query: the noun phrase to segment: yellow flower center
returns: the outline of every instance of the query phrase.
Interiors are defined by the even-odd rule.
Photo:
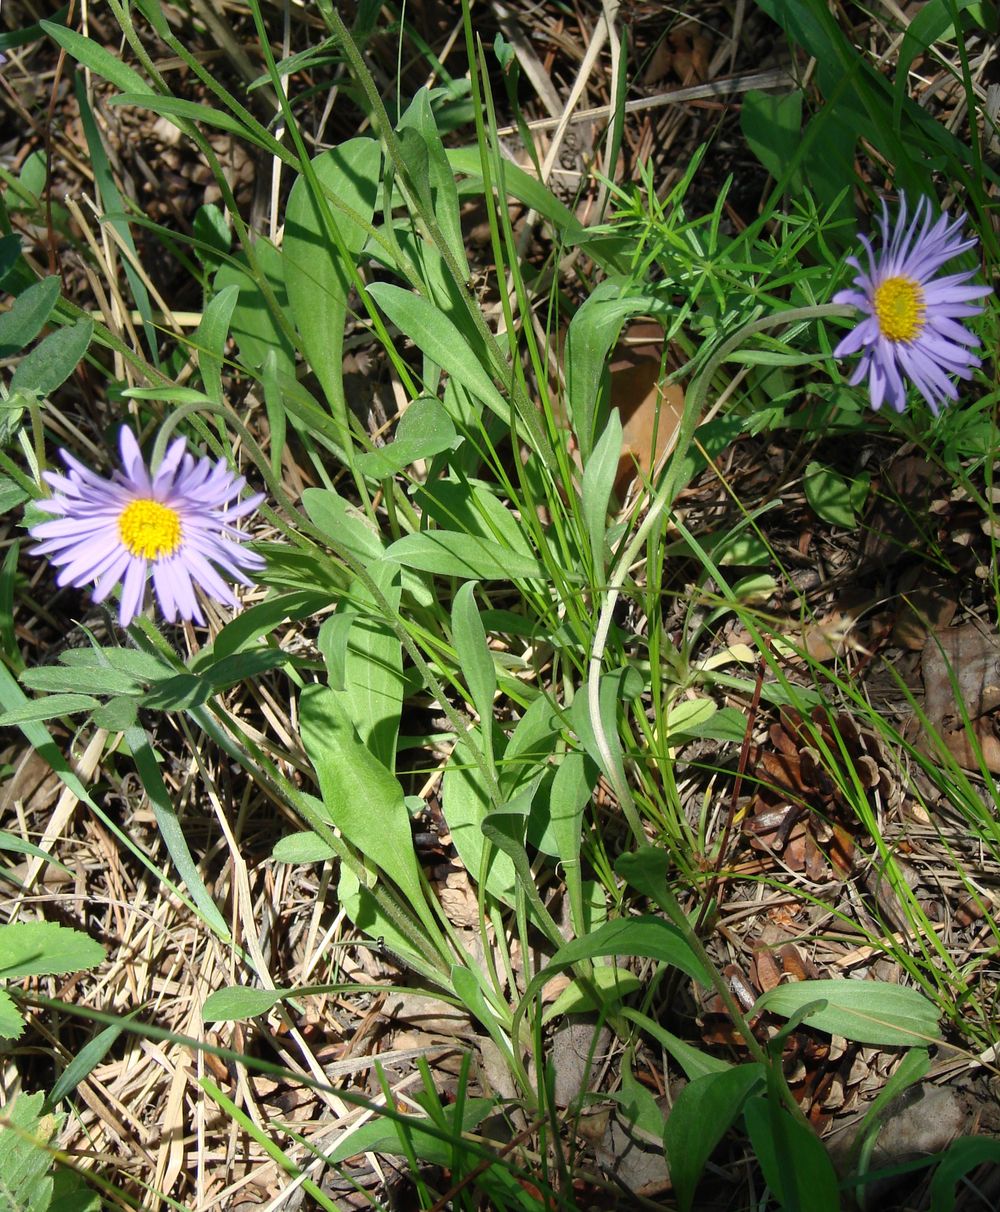
[[[149,499],[136,499],[127,505],[120,515],[118,523],[121,540],[130,555],[154,560],[175,554],[181,544],[182,535],[180,517],[174,509]]]
[[[925,304],[923,292],[918,282],[906,277],[897,276],[888,278],[877,287],[874,293],[874,308],[882,334],[891,341],[910,341],[919,334],[924,325]]]

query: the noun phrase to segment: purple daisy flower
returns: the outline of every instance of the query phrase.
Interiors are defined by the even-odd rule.
[[[149,568],[157,597],[165,618],[172,623],[178,617],[204,623],[193,585],[234,608],[239,603],[218,569],[240,584],[251,584],[244,572],[264,567],[264,559],[240,545],[246,537],[232,524],[257,508],[265,497],[263,493],[238,501],[246,479],[233,473],[224,462],[191,456],[182,437],[171,443],[158,470],[149,474],[133,431],[123,426],[119,435],[122,470],[114,472],[111,481],[96,475],[65,450],[59,452],[69,474],[46,471],[43,477],[54,492],[37,507],[57,517],[32,526],[29,532],[38,542],[31,553],[46,556],[61,569],[56,583],[78,587],[95,582],[94,600],[101,603],[121,581],[120,622],[125,628],[140,611]]]
[[[966,218],[964,214],[950,224],[945,215],[934,221],[929,201],[922,197],[908,225],[906,198],[901,192],[899,213],[894,228],[890,228],[888,209],[883,198],[880,225],[883,246],[876,253],[869,238],[859,235],[867,256],[867,269],[853,255],[846,260],[858,270],[853,288],[837,292],[832,301],[856,306],[865,316],[840,342],[833,353],[839,358],[862,350],[860,362],[849,380],[852,386],[868,378],[872,408],[878,410],[885,399],[899,413],[906,405],[905,376],[915,384],[934,414],[958,394],[950,375],[968,379],[981,360],[969,351],[981,342],[956,321],[982,313],[983,307],[971,303],[993,292],[986,286],[967,285],[976,271],[967,270],[941,277],[934,277],[946,262],[977,245],[975,237],[963,239],[960,233]]]

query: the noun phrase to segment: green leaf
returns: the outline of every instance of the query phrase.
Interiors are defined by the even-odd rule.
[[[548,807],[549,820],[542,836],[537,843],[539,849],[558,858],[563,865],[568,883],[578,877],[581,845],[583,815],[586,804],[590,801],[597,778],[597,770],[582,753],[566,753],[557,767],[551,788]]]
[[[386,446],[360,456],[357,460],[358,469],[365,475],[378,479],[389,478],[418,460],[429,458],[456,445],[458,438],[454,424],[442,404],[434,397],[421,397],[412,401],[403,413],[398,423],[394,440]]]
[[[25,1022],[15,1002],[6,991],[0,990],[0,1038],[13,1040],[19,1038],[25,1028]],[[3,1177],[2,1170],[0,1172],[0,1181]]]
[[[279,839],[272,851],[272,857],[275,861],[292,864],[306,864],[328,860],[334,857],[335,853],[329,845],[313,831],[302,831]]]
[[[952,1142],[944,1152],[931,1182],[931,1212],[952,1212],[955,1207],[958,1183],[969,1171],[985,1164],[1000,1165],[1000,1141],[983,1136],[961,1138]]]
[[[264,365],[268,352],[274,350],[278,371],[294,378],[295,350],[292,340],[278,316],[287,314],[289,309],[282,255],[266,238],[260,237],[254,243],[252,249],[256,267],[253,273],[244,255],[222,265],[216,274],[213,285],[217,294],[232,285],[239,288],[238,300],[232,310],[230,325],[232,336],[239,348],[241,358],[248,367],[258,370]],[[271,297],[275,310],[254,274],[260,273]]]
[[[198,328],[191,339],[197,351],[198,364],[206,394],[217,403],[222,403],[222,367],[232,316],[239,298],[240,290],[236,282],[216,292],[205,306]]]
[[[204,1022],[223,1021],[241,1021],[263,1015],[283,999],[292,995],[292,991],[281,989],[253,989],[241,987],[227,987],[215,991],[206,998],[202,1008],[202,1017]]]
[[[76,1052],[64,1069],[60,1073],[46,1097],[46,1106],[53,1107],[71,1094],[76,1088],[103,1060],[114,1044],[123,1033],[127,1031],[132,1020],[138,1012],[134,1011],[108,1026]]]
[[[809,464],[804,472],[803,487],[807,501],[818,516],[831,524],[848,529],[854,529],[857,523],[855,503],[858,499],[858,483],[863,485],[860,498],[862,506],[867,492],[868,481],[859,477],[855,482],[849,482],[825,465],[814,461]]]
[[[11,393],[18,390],[36,393],[40,398],[49,395],[69,377],[86,352],[93,333],[93,323],[88,319],[58,329],[48,335],[22,359],[15,370],[10,383]]]
[[[699,697],[694,699],[682,699],[671,704],[666,716],[667,741],[671,744],[676,743],[681,736],[704,735],[699,729],[709,722],[718,710],[714,701],[708,698]]]
[[[47,1212],[52,1196],[53,1180],[49,1172],[52,1165],[50,1142],[64,1117],[51,1114],[43,1114],[43,1093],[31,1095],[20,1094],[0,1112],[5,1123],[0,1134],[0,1212]]]
[[[58,657],[62,665],[73,668],[83,668],[91,671],[91,676],[103,676],[103,671],[110,669],[126,676],[137,683],[154,682],[173,675],[175,670],[159,656],[131,648],[103,647],[65,649]],[[102,670],[101,674],[94,675],[96,670]]]
[[[626,319],[638,314],[658,315],[667,311],[666,305],[655,296],[628,292],[628,287],[616,280],[608,280],[596,287],[573,317],[567,331],[564,361],[566,376],[567,403],[585,467],[591,456],[599,424],[598,399],[610,350],[616,343]]]
[[[546,1009],[543,1020],[547,1023],[566,1014],[589,1013],[601,1010],[613,1013],[627,996],[644,987],[644,982],[633,974],[616,966],[602,965],[594,968],[586,985],[574,980],[562,991],[553,1004]],[[598,995],[597,1002],[591,994],[595,989]]]
[[[541,694],[527,707],[510,736],[504,754],[503,768],[499,773],[499,783],[502,794],[509,799],[535,774],[539,767],[546,765],[555,748],[562,726],[559,712],[546,695]]]
[[[475,601],[475,581],[462,584],[455,596],[452,609],[452,630],[458,663],[468,685],[473,705],[482,722],[481,729],[486,748],[492,760],[492,745],[490,741],[492,734],[493,703],[497,690],[496,670],[487,642],[486,634]]]
[[[367,587],[355,580],[347,593],[353,619],[337,662],[341,680],[330,688],[340,696],[347,717],[352,721],[360,739],[386,769],[394,769],[405,685],[401,642]],[[369,571],[392,610],[398,610],[401,596],[401,570],[397,564],[386,560],[369,566]],[[325,632],[327,644],[331,643],[332,627]]]
[[[712,739],[735,743],[742,743],[746,732],[747,720],[745,714],[737,708],[725,707],[717,710],[704,720],[696,723],[689,721],[685,728],[685,733],[687,737]]]
[[[768,172],[789,191],[797,192],[801,191],[801,173],[796,169],[789,175],[789,166],[795,164],[802,140],[802,92],[796,89],[782,98],[751,89],[744,97],[740,115],[742,131],[751,150]]]
[[[374,942],[378,952],[389,954],[400,967],[410,967],[423,974],[433,984],[442,984],[442,973],[432,968],[416,946],[413,939],[407,936],[385,912],[376,897],[377,890],[362,886],[356,874],[345,864],[340,864],[336,895],[337,902],[360,934]]]
[[[274,154],[280,145],[270,139],[264,139],[228,112],[216,109],[205,103],[151,93],[125,92],[109,99],[112,106],[141,108],[168,119],[182,119],[173,125],[184,131],[183,121],[216,127],[250,142]]]
[[[212,697],[212,687],[207,681],[191,673],[186,672],[173,675],[157,682],[139,698],[143,706],[155,711],[177,711],[200,707]]]
[[[460,481],[436,481],[424,484],[414,495],[414,499],[424,513],[444,530],[460,531],[484,539],[489,543],[533,560],[534,554],[526,535],[526,526],[497,497],[495,487],[484,482],[464,479]]]
[[[34,23],[0,34],[0,52],[4,52],[24,46],[38,40],[44,36],[44,31],[40,23]],[[69,10],[69,4],[65,3],[51,18],[53,23],[59,24],[64,22]]]
[[[455,994],[477,1022],[487,1031],[510,1070],[515,1068],[506,1025],[498,1021],[497,1009],[487,994],[488,990],[483,973],[479,969],[457,964],[451,967],[451,984]]]
[[[95,663],[81,667],[43,666],[26,669],[20,676],[21,683],[30,689],[49,692],[77,692],[83,694],[88,690],[95,690]],[[101,668],[99,688],[101,694],[115,695],[136,693],[142,688],[135,678],[124,672],[108,667]]]
[[[754,1015],[766,1010],[788,1018],[809,1003],[823,1000],[827,1005],[808,1014],[805,1019],[811,1027],[864,1044],[887,1046],[920,1046],[940,1037],[937,1008],[916,989],[875,981],[840,979],[800,981],[778,986],[762,995],[754,1007]]]
[[[603,584],[606,578],[606,560],[605,556],[608,507],[622,451],[622,426],[620,412],[616,409],[611,412],[604,431],[585,464],[582,481],[582,512],[590,541],[594,572],[598,584]]]
[[[100,1196],[89,1187],[83,1176],[68,1167],[57,1164],[52,1173],[53,1184],[51,1198],[45,1212],[102,1212],[102,1202]]]
[[[624,777],[623,758],[618,723],[618,714],[623,704],[636,697],[644,689],[641,678],[634,669],[624,667],[601,675],[599,683],[598,695],[600,716],[611,752],[611,757],[618,770],[619,777]],[[600,769],[604,770],[604,760],[598,748],[589,709],[588,695],[585,688],[576,694],[569,713],[570,723],[585,751]]]
[[[399,121],[398,128],[409,181],[427,211],[434,217],[455,261],[462,267],[466,262],[466,250],[461,226],[459,197],[453,170],[442,142],[431,104],[430,91],[423,86],[416,93]]]
[[[658,1143],[662,1139],[665,1117],[665,1113],[650,1090],[643,1085],[636,1079],[627,1055],[621,1065],[621,1088],[613,1097],[618,1104],[633,1133],[637,1133],[652,1143]],[[595,969],[595,975],[603,970]]]
[[[368,235],[380,181],[382,154],[381,144],[373,138],[355,138],[318,155],[292,186],[286,209],[282,254],[291,315],[301,338],[303,350],[337,416],[343,398],[343,340],[348,296],[357,278],[349,262],[357,259]],[[339,439],[345,444],[351,440],[346,432]],[[358,217],[354,220],[344,210]]]
[[[690,1081],[707,1074],[725,1071],[733,1067],[730,1062],[714,1056],[704,1050],[687,1043],[665,1029],[654,1019],[628,1007],[623,1007],[620,1012],[622,1016],[635,1024],[659,1043],[683,1070]]]
[[[515,51],[512,45],[505,40],[502,34],[498,32],[494,40],[493,49],[497,59],[503,72],[506,73],[511,64],[514,60],[516,55]]]
[[[268,597],[266,600],[244,610],[224,626],[215,639],[212,649],[217,657],[229,655],[271,633],[287,619],[293,622],[313,614],[327,606],[329,601],[328,595],[315,592],[298,591]]]
[[[931,1065],[928,1048],[913,1048],[906,1052],[888,1079],[868,1106],[856,1135],[854,1148],[858,1147],[864,1139],[878,1129],[884,1112],[888,1110],[893,1100],[908,1087],[923,1079],[929,1070]]]
[[[347,641],[351,630],[357,618],[357,612],[342,604],[338,611],[328,616],[321,624],[317,638],[317,646],[323,657],[327,673],[327,683],[330,689],[339,692],[344,691],[346,678]]]
[[[945,37],[949,40],[955,39],[954,19],[957,15],[966,10],[979,7],[981,0],[928,0],[905,24],[902,42],[899,47],[894,72],[895,81],[894,98],[894,122],[898,123],[903,105],[907,98],[910,68],[917,57],[924,54],[935,42]]]
[[[37,699],[27,701],[0,714],[0,727],[46,720],[61,716],[89,710],[99,705],[99,700],[89,695],[81,694],[53,694]]]
[[[51,315],[60,291],[60,279],[53,275],[30,286],[18,296],[8,310],[0,314],[0,357],[8,357],[21,351],[39,334]]]
[[[388,318],[433,362],[446,371],[462,386],[505,421],[510,422],[512,407],[496,388],[490,375],[477,358],[454,323],[436,306],[413,292],[390,283],[381,282],[368,285],[368,292]]]
[[[57,975],[84,970],[99,965],[105,958],[105,948],[85,934],[54,922],[34,921],[11,923],[0,927],[0,979],[7,981],[30,975]]]
[[[194,251],[206,268],[213,271],[218,269],[232,248],[232,234],[228,226],[225,214],[217,205],[207,204],[199,207],[195,214],[192,226],[194,238],[201,246],[196,245]]]
[[[24,202],[30,207],[38,207],[47,179],[47,159],[43,150],[35,150],[25,158],[17,179],[17,189],[9,191],[7,197],[8,206],[12,209]],[[20,196],[14,198],[15,193]]]
[[[556,198],[546,185],[511,161],[503,157],[501,164],[506,195],[517,199],[549,221],[562,241],[569,244],[578,242],[586,237],[587,233],[571,210]],[[482,186],[482,153],[478,146],[467,148],[453,148],[447,150],[448,161],[456,173],[464,174],[475,180]],[[599,247],[594,248],[595,259],[603,265],[599,258]],[[500,183],[494,182],[496,188]]]
[[[469,580],[538,579],[544,577],[544,571],[538,561],[502,548],[496,543],[471,535],[445,530],[434,530],[405,535],[389,546],[386,555],[404,566],[440,575],[454,576]]]
[[[302,493],[302,503],[311,521],[338,545],[360,560],[366,565],[381,558],[384,553],[377,530],[358,510],[332,489],[308,488]]]
[[[201,390],[168,384],[163,384],[155,387],[145,388],[127,388],[122,390],[121,395],[127,399],[154,400],[177,404],[195,404],[208,406],[213,403],[212,399]]]
[[[751,1096],[744,1105],[744,1119],[753,1148],[771,1192],[784,1212],[840,1212],[841,1205],[836,1175],[826,1150],[821,1142],[806,1124],[796,1119],[771,1097]]]
[[[555,972],[583,961],[607,956],[651,958],[677,968],[704,985],[711,985],[711,976],[678,929],[658,917],[643,916],[617,919],[603,923],[588,935],[572,940],[557,950],[547,966],[531,983],[531,988],[540,978],[549,979]]]
[[[29,855],[39,858],[70,874],[72,869],[60,862],[40,847],[33,844],[16,835],[0,829],[0,850]]]
[[[113,54],[97,43],[66,26],[43,20],[39,23],[44,31],[75,60],[125,92],[130,92],[144,96],[156,96],[152,88],[139,74],[125,64],[117,54]]]
[[[95,727],[106,729],[110,732],[116,732],[123,731],[136,723],[139,705],[136,698],[128,696],[115,696],[91,712],[91,720]]]
[[[495,1100],[486,1098],[466,1099],[462,1102],[462,1123],[454,1128],[455,1140],[442,1140],[423,1129],[420,1125],[433,1126],[429,1120],[408,1119],[399,1126],[377,1115],[347,1135],[326,1155],[329,1162],[336,1165],[357,1154],[366,1152],[383,1153],[395,1156],[406,1156],[400,1134],[405,1134],[417,1158],[430,1164],[451,1167],[462,1132],[472,1132],[486,1116],[496,1108]],[[445,1108],[445,1114],[454,1117],[456,1108]]]
[[[217,693],[241,682],[258,677],[264,673],[288,663],[289,655],[282,648],[265,646],[244,650],[222,657],[212,657],[206,660],[195,660],[191,671],[209,684],[212,693]]]
[[[698,1181],[712,1152],[741,1113],[746,1098],[765,1082],[763,1066],[759,1064],[744,1064],[694,1079],[676,1097],[665,1126],[663,1137],[669,1164],[671,1180],[679,1212],[690,1212]]]
[[[0,475],[0,514],[5,514],[25,501],[29,498],[28,492],[12,479]]]
[[[413,908],[437,938],[437,927],[426,903],[412,841],[409,818],[399,782],[360,740],[338,694],[316,684],[304,688],[299,699],[300,728],[303,744],[316,772],[328,820],[340,830],[344,837],[398,886]]]
[[[16,234],[11,234],[0,237],[0,286],[4,286],[7,276],[17,263],[21,253],[21,243],[20,236]]]
[[[514,866],[508,855],[488,845],[482,831],[482,826],[490,811],[490,798],[483,774],[477,763],[469,763],[465,753],[459,748],[449,760],[442,782],[442,810],[457,851],[471,879],[477,884],[482,883],[490,895],[506,903],[513,903],[516,880]],[[479,748],[483,747],[481,731],[473,729],[471,737]],[[489,856],[485,870],[483,864],[487,852]],[[485,725],[492,727],[492,718]]]
[[[742,566],[756,566],[767,565],[771,559],[767,544],[755,533],[746,529],[739,529],[711,539],[704,548],[719,567]]]

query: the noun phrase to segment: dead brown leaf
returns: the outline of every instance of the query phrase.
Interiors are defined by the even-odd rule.
[[[953,585],[941,580],[926,583],[926,569],[920,567],[906,570],[900,578],[897,591],[902,598],[902,605],[893,625],[892,642],[911,651],[921,651],[930,632],[949,628],[958,607]]]
[[[924,715],[961,767],[971,770],[979,768],[979,750],[989,770],[1000,774],[1000,741],[997,710],[1000,706],[1000,635],[979,623],[969,624],[936,632],[929,636],[923,648],[922,669],[925,692]],[[919,739],[924,748],[933,751],[933,740],[925,735]],[[964,725],[966,716],[972,731]]]
[[[622,452],[615,484],[615,492],[621,499],[638,473],[648,478],[673,437],[683,417],[684,391],[678,384],[667,385],[662,382],[661,360],[650,358],[611,372],[611,405],[620,412],[623,429]]]

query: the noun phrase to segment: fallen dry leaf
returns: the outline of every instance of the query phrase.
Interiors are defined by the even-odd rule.
[[[978,749],[990,772],[1000,773],[1000,742],[997,711],[1000,706],[1000,636],[977,622],[936,632],[928,637],[922,652],[922,670],[925,692],[924,715],[961,767],[972,770],[979,768]],[[922,734],[919,741],[926,750],[934,752],[934,739]],[[972,729],[965,727],[962,707]]]
[[[679,427],[683,415],[684,391],[678,384],[663,384],[661,362],[651,358],[611,372],[611,403],[620,413],[623,429],[622,452],[615,484],[616,493],[621,499],[638,473],[648,478]]]
[[[922,566],[906,570],[899,580],[896,591],[903,600],[895,620],[891,637],[894,644],[912,651],[919,651],[923,648],[929,633],[950,627],[958,606],[953,585],[940,579],[926,583],[927,572]]]

